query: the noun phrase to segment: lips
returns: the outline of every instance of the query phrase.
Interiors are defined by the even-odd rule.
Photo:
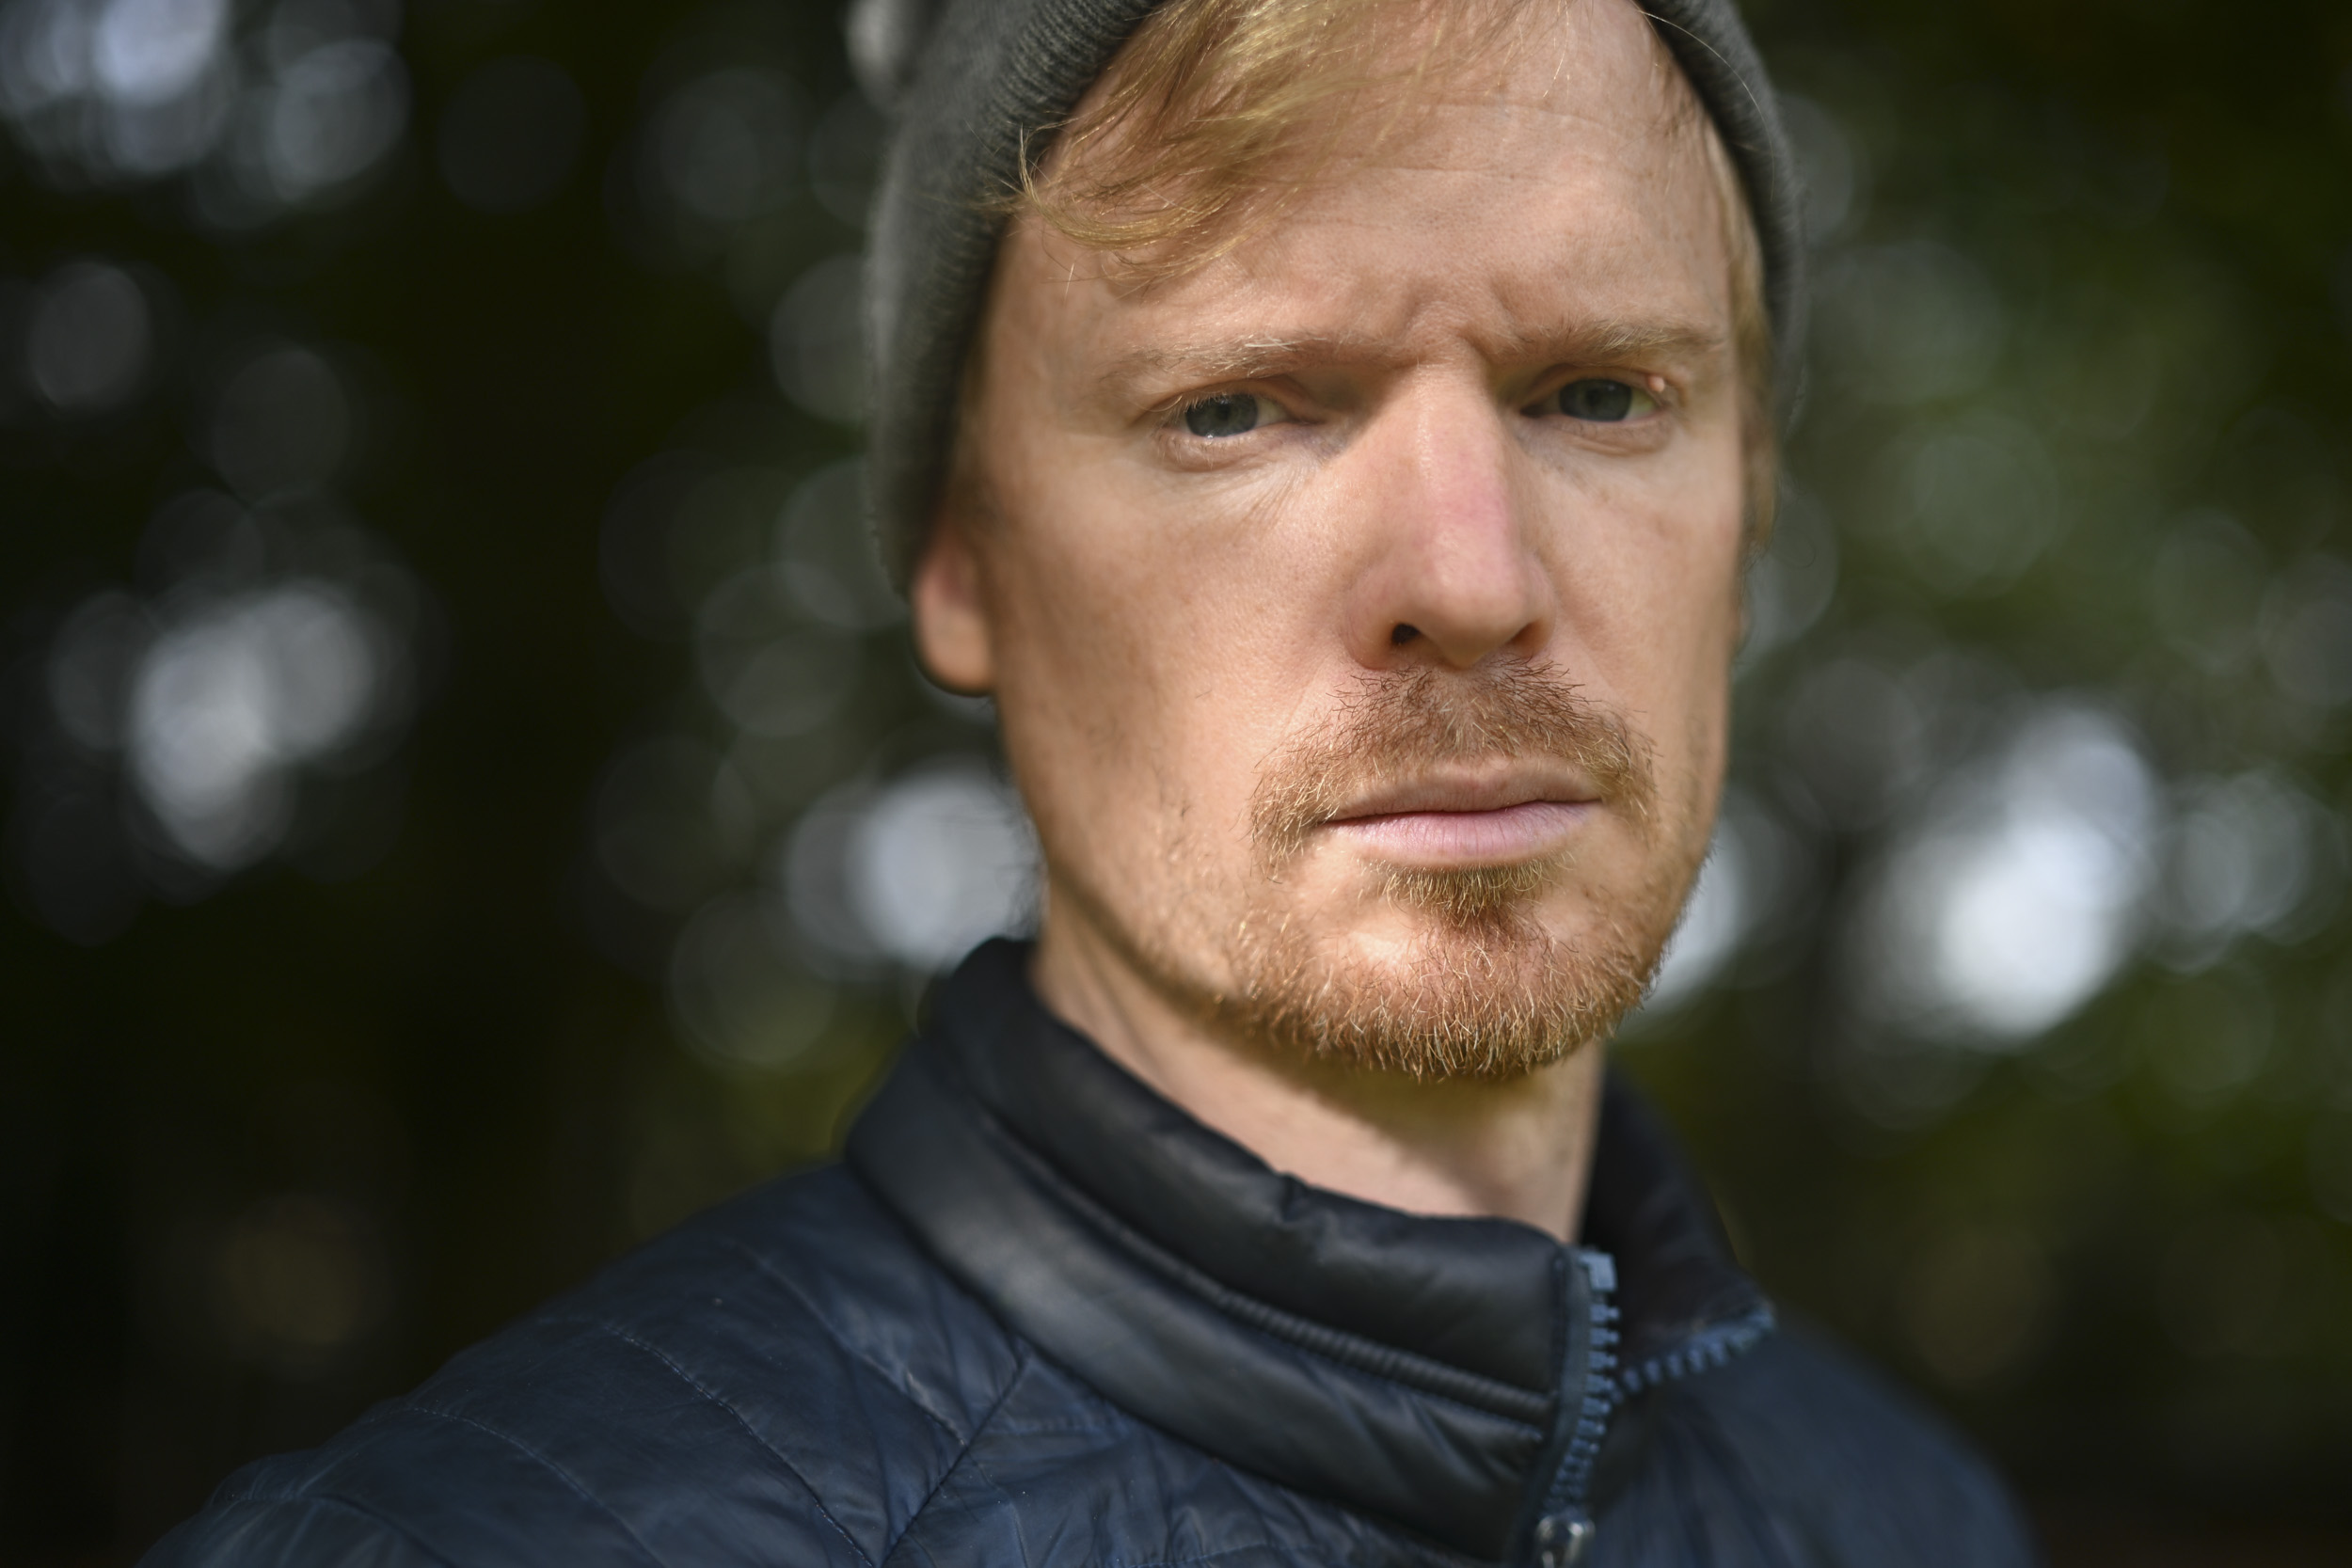
[[[1466,869],[1518,864],[1558,852],[1599,807],[1597,796],[1581,779],[1504,778],[1417,781],[1378,790],[1326,823],[1324,831],[1368,859],[1389,864],[1425,869]]]
[[[1597,809],[1597,803],[1535,800],[1486,811],[1412,812],[1344,819],[1329,824],[1327,831],[1369,859],[1391,864],[1429,869],[1465,869],[1518,864],[1560,851],[1581,823]]]

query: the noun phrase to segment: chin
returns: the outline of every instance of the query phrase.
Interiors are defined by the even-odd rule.
[[[1644,995],[1680,899],[1634,898],[1618,906],[1633,918],[1607,922],[1577,918],[1577,906],[1557,894],[1558,866],[1537,863],[1473,870],[1386,872],[1370,924],[1319,921],[1303,910],[1242,923],[1228,961],[1233,980],[1216,1006],[1228,1029],[1285,1053],[1418,1079],[1508,1079],[1525,1075],[1606,1038]]]

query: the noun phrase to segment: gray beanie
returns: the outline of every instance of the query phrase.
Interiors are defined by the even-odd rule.
[[[895,581],[905,585],[928,528],[953,442],[961,368],[977,325],[1004,223],[993,203],[1019,182],[1024,145],[1041,150],[1041,133],[1064,121],[1156,0],[854,0],[848,21],[850,56],[865,91],[897,119],[872,223],[866,281],[871,382],[869,475],[878,548]],[[1645,0],[1645,9],[1716,124],[1741,175],[1762,246],[1766,300],[1774,336],[1776,383],[1784,410],[1791,404],[1802,346],[1805,297],[1799,182],[1775,95],[1732,0]]]

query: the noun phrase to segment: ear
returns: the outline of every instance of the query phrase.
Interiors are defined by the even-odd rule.
[[[975,696],[992,691],[995,678],[992,623],[982,589],[979,564],[968,524],[960,506],[943,502],[914,568],[909,593],[916,656],[927,673],[939,686]]]

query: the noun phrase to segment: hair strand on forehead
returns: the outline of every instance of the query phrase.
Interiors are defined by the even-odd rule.
[[[1144,20],[1071,120],[1038,137],[1007,208],[1032,213],[1080,244],[1116,253],[1147,276],[1175,272],[1230,250],[1282,192],[1313,182],[1360,128],[1350,112],[1379,97],[1389,112],[1366,145],[1375,146],[1416,96],[1411,88],[1492,46],[1530,0],[1488,0],[1467,25],[1459,8],[1423,0],[1168,0]],[[1407,36],[1417,46],[1401,52],[1395,42]]]

